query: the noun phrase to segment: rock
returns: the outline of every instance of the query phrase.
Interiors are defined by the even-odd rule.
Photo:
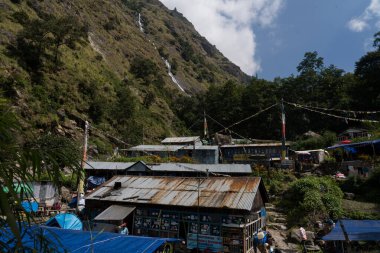
[[[62,125],[64,127],[68,129],[74,129],[78,126],[77,125],[76,121],[72,120],[65,120]]]
[[[89,145],[88,148],[88,153],[91,155],[98,155],[99,153],[99,151],[97,145]]]
[[[299,228],[295,228],[291,230],[290,234],[290,238],[291,238],[293,242],[301,243],[302,239],[301,240],[300,232]],[[306,232],[307,240],[308,241],[312,242],[315,238],[315,233],[311,231],[304,231]]]
[[[272,222],[279,223],[286,223],[287,221],[285,217],[274,217],[270,219],[274,221]]]
[[[315,238],[315,233],[311,231],[306,231],[307,240],[310,241],[310,240],[314,240]]]
[[[57,114],[61,120],[64,120],[67,116],[65,112],[65,109],[59,109],[58,111],[57,109]]]
[[[321,250],[321,248],[317,245],[306,245],[307,251],[308,252],[315,252],[313,251],[317,252],[320,252]]]
[[[349,200],[353,200],[355,198],[355,194],[354,193],[344,192],[344,198]]]
[[[63,186],[62,186],[60,190],[61,190],[61,197],[63,202],[70,203],[72,199],[72,194],[71,196],[70,190]]]
[[[293,242],[300,243],[301,243],[302,239],[301,240],[299,228],[295,228],[291,230],[290,234],[290,238]]]
[[[273,229],[274,230],[287,230],[287,227],[284,225],[280,223],[272,223],[267,225],[268,227]]]
[[[62,126],[58,124],[56,128],[55,129],[57,133],[63,136],[65,135],[65,131],[63,130]]]

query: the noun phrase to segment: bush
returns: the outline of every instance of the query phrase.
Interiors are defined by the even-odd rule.
[[[146,58],[140,57],[136,57],[132,60],[131,64],[130,71],[135,77],[140,78],[144,80],[146,84],[152,82],[158,71],[158,68],[156,64],[151,60]]]
[[[323,219],[329,217],[335,219],[340,217],[343,213],[342,204],[343,193],[336,183],[331,178],[325,177],[307,177],[296,181],[291,184],[282,202],[282,205],[289,210],[288,217],[288,222],[292,225],[299,223],[305,223],[312,224],[317,220]]]
[[[30,21],[29,18],[28,14],[24,11],[17,11],[12,14],[12,18],[18,23],[22,25],[26,24]]]

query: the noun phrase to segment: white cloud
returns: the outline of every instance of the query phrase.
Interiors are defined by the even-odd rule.
[[[246,74],[253,75],[261,70],[259,61],[255,59],[256,47],[255,34],[252,26],[255,24],[265,27],[273,25],[276,18],[285,0],[190,0],[159,0],[164,4],[171,9],[175,8],[191,21],[199,33],[204,36],[222,52],[226,57],[239,66]]]
[[[371,21],[375,21],[376,22],[375,27],[379,28],[380,16],[380,0],[371,0],[370,4],[369,5],[359,17],[356,17],[352,19],[348,22],[348,26],[352,31],[356,32],[360,32],[364,30],[366,28],[370,26]]]
[[[358,18],[353,18],[355,19],[350,20],[348,24],[349,27],[352,31],[359,32],[363,31],[368,25],[365,21]]]

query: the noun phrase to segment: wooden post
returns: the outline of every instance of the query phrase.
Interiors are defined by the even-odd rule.
[[[81,167],[82,169],[78,174],[78,180],[79,180],[77,192],[77,211],[80,211],[80,201],[84,195],[84,172],[83,174],[85,164],[87,160],[87,156],[88,138],[88,133],[89,125],[88,121],[85,121],[84,143],[83,148],[83,155],[81,163]]]

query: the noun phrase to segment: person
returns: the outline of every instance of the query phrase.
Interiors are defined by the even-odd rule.
[[[306,243],[307,237],[305,229],[301,226],[300,225],[299,232],[300,232],[301,244],[303,248],[303,252],[306,253],[307,251],[306,247]]]
[[[125,222],[119,226],[120,234],[128,235],[129,233],[128,227],[127,226],[127,222]]]
[[[258,233],[254,237],[253,244],[254,248],[254,252],[257,253],[257,250],[258,248],[261,253],[267,253],[267,248],[268,244],[267,242],[268,236],[267,238],[267,233],[266,231],[262,231]]]

